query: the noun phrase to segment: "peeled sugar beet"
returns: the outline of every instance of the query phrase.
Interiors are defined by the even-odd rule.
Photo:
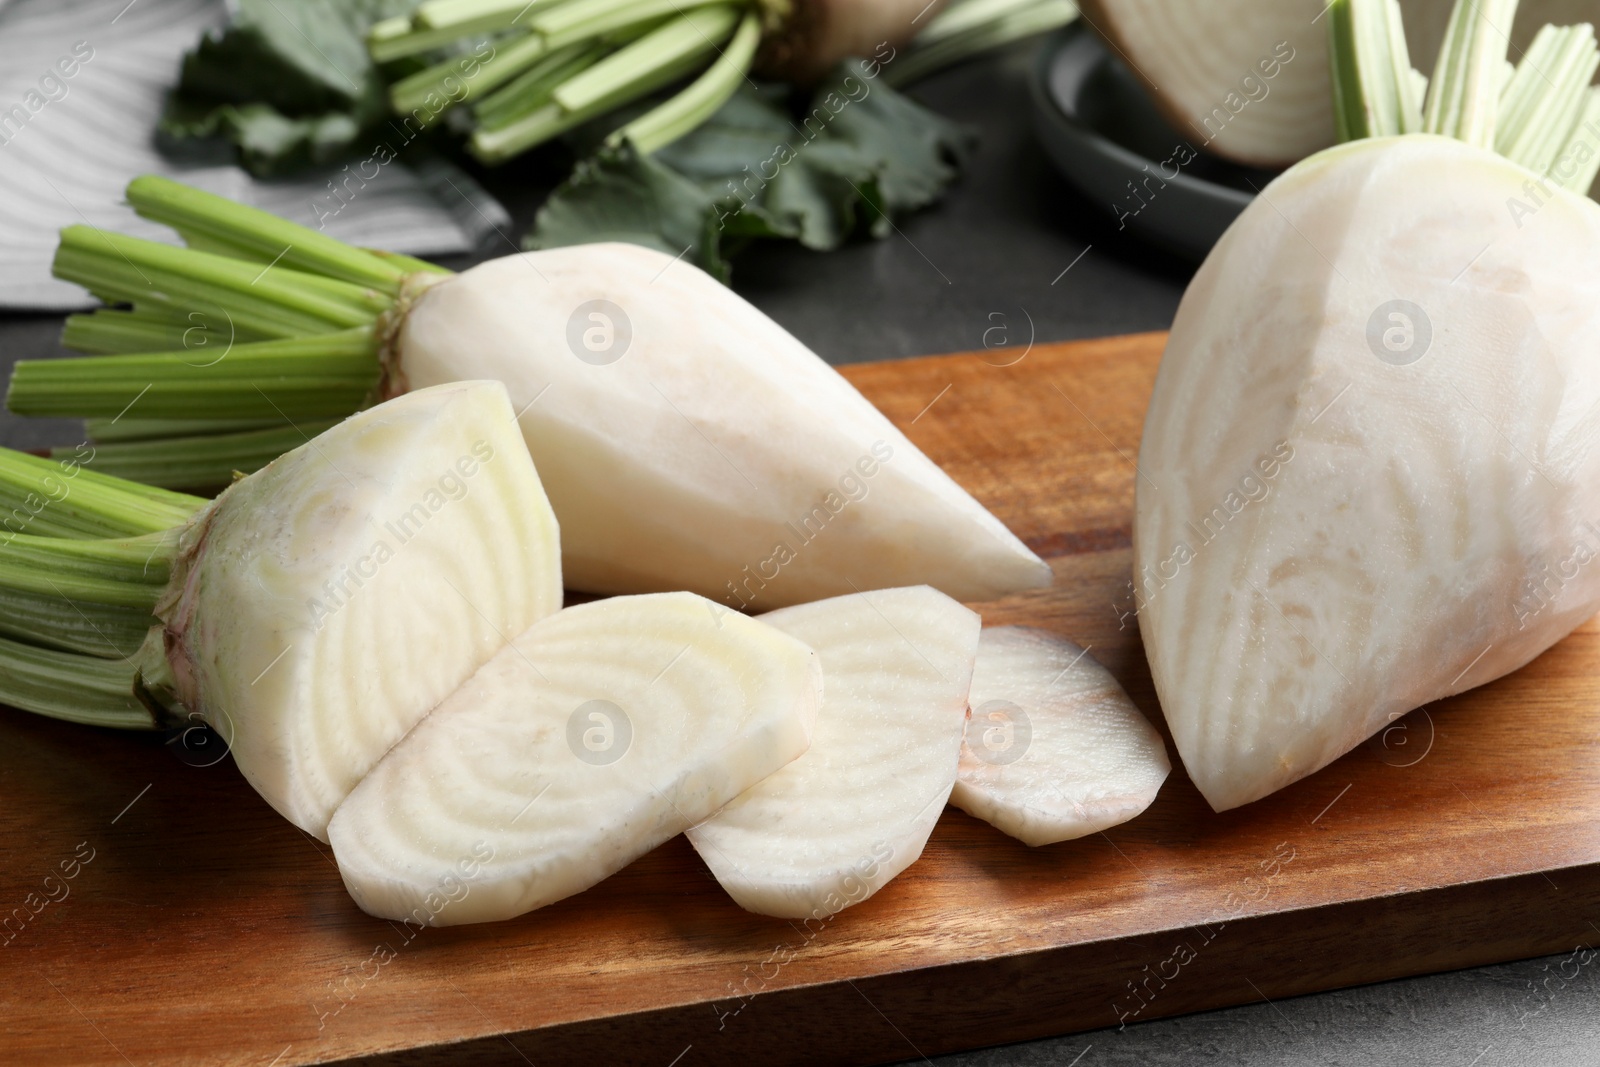
[[[188,488],[263,465],[298,436],[283,426],[349,414],[373,399],[459,381],[501,381],[561,527],[567,587],[604,595],[690,590],[737,609],[761,610],[871,589],[930,583],[957,600],[985,600],[1051,584],[1050,567],[924,454],[841,375],[761,311],[694,265],[637,244],[596,243],[517,254],[450,275],[405,258],[369,254],[273,216],[152,175],[129,183],[129,203],[197,244],[189,248],[68,226],[52,269],[114,304],[69,322],[68,344],[105,355],[20,363],[5,400],[15,413],[115,418],[138,395],[139,441],[107,444],[97,459],[142,482]],[[223,293],[242,333],[219,368],[176,345],[190,305]],[[260,259],[278,264],[262,280]]]
[[[1550,186],[1503,158],[1454,140],[1413,135],[1354,142],[1309,158],[1266,187],[1216,246],[1185,294],[1164,355],[1146,421],[1137,484],[1134,580],[1141,630],[1164,713],[1189,774],[1217,811],[1251,802],[1317,770],[1413,708],[1488,682],[1526,664],[1600,607],[1600,335],[1600,205]]]
[[[814,650],[776,629],[686,592],[611,598],[562,610],[520,633],[396,745],[338,808],[328,830],[344,884],[369,914],[434,926],[508,919],[586,889],[696,823],[806,752],[822,698],[822,673]]]
[[[735,608],[763,609],[877,588],[928,583],[961,600],[983,600],[1050,583],[1050,568],[926,456],[846,380],[772,320],[699,269],[648,248],[594,243],[493,260],[433,285],[413,303],[396,340],[399,378],[410,388],[487,377],[508,385],[523,432],[561,526],[567,585],[594,593],[628,593],[688,589]]]
[[[294,824],[322,839],[335,808],[388,750],[514,635],[561,608],[562,588],[558,526],[521,440],[504,387],[495,382],[458,382],[420,391],[361,412],[229,488],[184,534],[184,545],[161,616],[175,695],[225,737],[240,771],[271,805]]]

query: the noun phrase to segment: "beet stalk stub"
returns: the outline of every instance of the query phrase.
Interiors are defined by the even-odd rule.
[[[519,634],[388,753],[336,812],[328,831],[344,882],[359,906],[374,916],[449,926],[508,918],[582,891],[700,821],[807,750],[822,697],[823,680],[816,653],[794,637],[690,593],[612,598],[563,610]]]
[[[1191,778],[1218,811],[1250,802],[1315,771],[1415,707],[1490,681],[1526,663],[1600,608],[1600,207],[1486,151],[1439,137],[1417,135],[1352,142],[1305,160],[1265,189],[1215,247],[1183,299],[1164,355],[1145,425],[1137,492],[1134,575],[1140,625],[1163,709]]]
[[[176,696],[224,736],[242,773],[273,807],[301,828],[323,839],[334,808],[389,748],[514,635],[560,607],[562,598],[557,525],[522,442],[503,386],[490,382],[464,382],[419,391],[356,415],[228,489],[187,529],[165,602],[159,605]]]
[[[638,245],[595,243],[495,260],[436,283],[413,302],[395,341],[402,383],[412,388],[469,377],[505,381],[562,529],[568,585],[607,594],[688,588],[732,607],[774,607],[875,588],[928,583],[963,601],[985,600],[1050,582],[1050,568],[921,452],[841,376],[765,315],[699,269]]]

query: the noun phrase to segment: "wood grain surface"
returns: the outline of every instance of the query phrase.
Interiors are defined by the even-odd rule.
[[[744,913],[725,896],[681,837],[591,891],[510,922],[412,932],[362,914],[344,893],[329,851],[272,813],[225,760],[207,768],[180,763],[158,739],[87,730],[0,709],[0,910],[14,917],[0,935],[0,1059],[9,1064],[539,1064],[876,1063],[1558,951],[1600,936],[1600,631],[1592,621],[1515,676],[1411,714],[1387,735],[1268,800],[1216,816],[1177,767],[1153,807],[1135,822],[1081,840],[1033,850],[949,808],[920,860],[870,901],[810,927]],[[1054,565],[1055,588],[982,607],[986,622],[1040,625],[1087,643],[1159,726],[1161,722],[1126,593],[1136,445],[1163,337],[1152,335],[1035,348],[1009,367],[966,355],[856,366],[844,372],[926,451]]]

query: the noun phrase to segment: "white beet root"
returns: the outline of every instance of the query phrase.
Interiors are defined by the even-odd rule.
[[[766,316],[699,269],[638,245],[596,244],[547,250],[496,260],[435,284],[414,303],[397,340],[403,382],[413,388],[462,379],[492,378],[508,385],[527,443],[561,523],[566,583],[591,593],[630,593],[686,589],[739,609],[783,606],[868,589],[927,583],[965,602],[988,599],[1050,583],[1049,567],[923,454],[841,376]]]
[[[1009,626],[983,629],[969,699],[971,712],[951,803],[1029,845],[1037,846],[1086,836],[1132,819],[1151,805],[1170,770],[1163,740],[1108,671],[1076,644],[1040,630]]]
[[[323,839],[333,809],[391,746],[516,633],[561,607],[562,593],[557,524],[521,440],[504,388],[494,382],[465,382],[418,391],[352,417],[227,490],[187,534],[190,541],[163,616],[179,696],[224,736],[242,773],[274,808],[304,830]]]
[[[1265,189],[1216,246],[1184,296],[1157,378],[1141,448],[1134,538],[1139,621],[1162,707],[1190,777],[1218,811],[1248,803],[1317,770],[1415,707],[1490,681],[1523,665],[1600,608],[1600,535],[1591,523],[1600,512],[1600,303],[1600,205],[1549,187],[1532,199],[1533,175],[1505,159],[1457,141],[1419,135],[1353,142],[1306,160]]]
[[[374,768],[334,815],[328,832],[346,887],[369,914],[433,926],[509,919],[592,886],[719,808],[805,751],[820,705],[822,680],[815,652],[772,627],[685,592],[608,599],[563,610],[524,631],[429,715]]]
[[[869,592],[783,609],[761,618],[815,648],[823,669],[824,697],[809,751],[737,798],[713,818],[689,830],[689,839],[718,880],[740,906],[757,913],[790,918],[822,918],[865,900],[918,858],[947,800],[954,780],[980,623],[976,614],[929,587],[912,587]]]

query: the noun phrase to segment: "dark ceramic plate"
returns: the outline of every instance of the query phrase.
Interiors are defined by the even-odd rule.
[[[1110,214],[1119,227],[1189,259],[1202,260],[1220,235],[1274,174],[1232,164],[1196,151],[1191,138],[1173,129],[1156,109],[1141,83],[1081,21],[1058,31],[1042,48],[1032,82],[1035,129],[1054,164],[1097,208]]]

